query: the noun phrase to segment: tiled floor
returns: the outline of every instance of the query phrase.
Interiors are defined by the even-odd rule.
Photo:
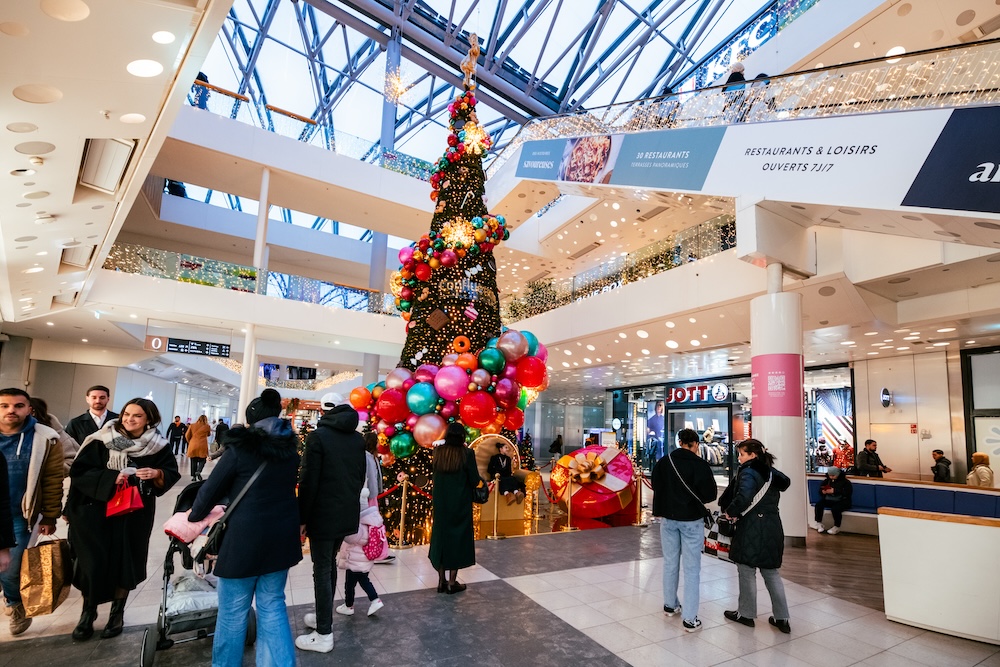
[[[668,618],[662,613],[661,572],[658,531],[654,528],[625,527],[477,543],[477,565],[459,573],[470,588],[460,595],[436,595],[436,575],[426,558],[426,546],[397,552],[395,563],[375,566],[371,577],[386,606],[375,616],[334,617],[335,651],[328,655],[299,653],[298,665],[340,663],[356,665],[570,665],[583,659],[600,665],[645,665],[749,667],[795,666],[838,667],[857,665],[887,667],[919,665],[1000,667],[1000,647],[937,634],[887,621],[882,613],[785,581],[791,612],[792,635],[783,635],[767,624],[770,603],[763,589],[759,597],[758,626],[752,629],[725,621],[722,611],[735,608],[738,591],[735,566],[703,558],[700,632],[683,633],[679,616]],[[77,593],[51,617],[40,617],[22,637],[10,638],[5,620],[0,617],[0,667],[83,664],[100,661],[104,667],[137,664],[143,624],[155,622],[160,597],[165,537],[154,536],[148,581],[131,598],[126,613],[127,632],[118,639],[74,644],[68,636],[79,614],[80,601]],[[290,572],[287,592],[294,632],[303,633],[302,616],[313,607],[309,556]],[[201,639],[157,653],[156,665],[205,665],[210,663],[211,641]],[[247,651],[244,664],[253,665],[253,651]],[[362,596],[357,609],[368,608]]]

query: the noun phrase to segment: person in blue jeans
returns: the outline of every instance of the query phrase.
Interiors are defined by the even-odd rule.
[[[295,494],[299,461],[296,437],[288,420],[279,418],[282,408],[278,391],[268,388],[246,408],[247,426],[236,426],[227,431],[224,453],[198,493],[189,516],[191,522],[201,521],[223,497],[234,499],[264,463],[260,474],[231,514],[214,570],[218,578],[218,615],[213,646],[212,667],[237,667],[243,664],[243,650],[251,602],[256,598],[257,630],[256,665],[285,667],[295,665],[295,652],[284,592],[289,568],[302,560],[298,504]]]
[[[699,436],[693,429],[681,429],[677,435],[680,447],[658,461],[651,474],[653,493],[653,514],[660,518],[661,547],[663,555],[663,580],[664,612],[668,617],[681,613],[683,626],[686,632],[696,632],[702,624],[699,618],[701,556],[704,542],[704,521],[707,511],[704,505],[717,497],[717,486],[709,464],[699,456]],[[684,575],[684,597],[682,605],[678,597],[679,574],[682,566]]]
[[[11,510],[16,546],[11,549],[8,566],[0,569],[0,581],[11,635],[16,636],[25,632],[32,623],[32,617],[27,617],[20,593],[20,580],[22,556],[33,528],[38,523],[38,532],[43,535],[53,535],[62,505],[64,466],[64,454],[57,432],[37,422],[32,413],[29,394],[18,388],[0,389],[0,456],[6,460],[8,475],[8,498]]]

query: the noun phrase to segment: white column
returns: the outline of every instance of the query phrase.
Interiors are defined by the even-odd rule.
[[[258,362],[257,364],[255,324],[249,323],[245,325],[246,331],[243,349],[243,355],[240,390],[237,412],[236,423],[245,423],[245,412],[248,405],[256,396],[257,392]]]
[[[265,167],[262,172],[261,179],[258,214],[254,248],[253,266],[259,269],[266,269],[267,256],[266,251],[268,224],[269,200],[269,191],[270,169]]]
[[[768,294],[751,300],[752,433],[776,458],[776,466],[791,479],[791,487],[781,496],[780,511],[787,545],[804,546],[807,527],[807,495],[805,469],[804,372],[802,349],[801,294],[781,292],[781,263],[770,263],[768,267]]]

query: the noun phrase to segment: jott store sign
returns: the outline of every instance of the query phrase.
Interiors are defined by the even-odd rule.
[[[684,385],[666,388],[665,403],[670,404],[695,403],[723,403],[730,402],[730,394],[728,386],[724,383],[714,384]]]

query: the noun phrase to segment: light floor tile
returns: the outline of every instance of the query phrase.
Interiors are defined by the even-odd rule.
[[[678,637],[659,643],[660,646],[689,663],[698,667],[707,667],[728,661],[738,656],[703,639],[699,636],[700,632],[686,633]]]
[[[617,654],[624,660],[634,667],[661,667],[666,664],[672,667],[692,667],[690,664],[656,644],[649,644]]]
[[[616,654],[652,643],[649,639],[620,623],[612,623],[593,627],[588,630],[588,636],[596,642]]]
[[[603,625],[615,620],[601,613],[588,605],[583,604],[573,607],[569,607],[552,611],[552,613],[576,629],[582,630],[599,625]]]

